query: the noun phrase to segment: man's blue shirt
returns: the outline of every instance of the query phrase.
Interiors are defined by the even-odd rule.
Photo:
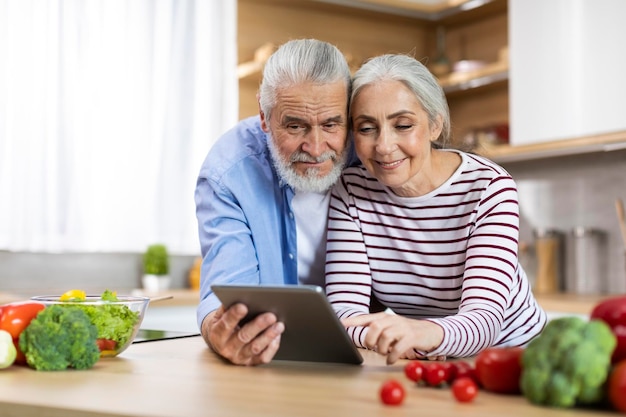
[[[206,315],[218,307],[220,302],[210,289],[211,284],[244,284],[248,285],[269,284],[277,285],[298,283],[297,266],[296,227],[291,205],[293,190],[279,178],[274,168],[267,145],[267,136],[260,126],[260,118],[256,116],[243,120],[222,136],[212,148],[201,167],[195,192],[195,199],[202,256],[202,277],[200,289],[200,303],[197,310],[197,317],[199,326]]]

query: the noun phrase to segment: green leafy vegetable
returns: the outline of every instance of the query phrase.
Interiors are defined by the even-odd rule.
[[[100,352],[96,343],[97,335],[97,330],[87,315],[81,308],[72,306],[51,305],[42,310],[21,333],[19,339],[19,346],[26,358],[28,365],[38,370],[52,371],[70,368],[81,369],[87,369],[93,367],[100,357]]]
[[[106,289],[100,297],[104,303],[97,305],[77,304],[89,317],[92,322],[97,328],[97,337],[100,339],[106,339],[115,341],[117,346],[124,346],[132,336],[135,325],[139,319],[139,312],[131,310],[128,306],[121,304],[114,304],[119,300],[115,293]],[[111,304],[106,303],[111,301]]]

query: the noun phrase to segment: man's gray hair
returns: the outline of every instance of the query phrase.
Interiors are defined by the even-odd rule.
[[[442,131],[434,146],[439,147],[444,147],[448,144],[451,133],[451,124],[448,104],[443,90],[428,68],[411,56],[399,54],[388,54],[375,57],[366,62],[356,73],[353,80],[351,98],[351,104],[364,86],[383,80],[395,80],[401,82],[414,93],[422,107],[428,115],[430,124],[435,123],[438,115],[442,116]]]
[[[298,84],[309,82],[320,84],[328,84],[343,81],[347,84],[348,98],[350,93],[351,76],[349,67],[345,57],[338,48],[333,45],[323,41],[312,39],[300,39],[289,41],[279,47],[270,57],[264,66],[263,77],[259,91],[259,102],[261,111],[265,114],[265,118],[269,121],[272,110],[276,104],[276,99],[278,90]]]

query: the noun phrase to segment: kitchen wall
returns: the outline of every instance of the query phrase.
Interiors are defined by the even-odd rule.
[[[626,149],[610,152],[552,158],[502,164],[511,174],[518,184],[521,218],[520,236],[522,241],[530,245],[529,251],[523,254],[522,261],[530,276],[535,276],[536,260],[533,254],[533,228],[556,228],[566,232],[577,226],[597,228],[607,232],[607,243],[605,253],[606,277],[588,276],[590,280],[605,279],[607,291],[611,293],[626,293],[626,258],[617,220],[614,201],[618,197],[626,200]],[[65,290],[69,288],[109,288],[118,290],[139,288],[141,284],[141,254],[66,254],[16,253],[0,251],[0,292],[38,293],[42,291]],[[172,288],[188,288],[187,276],[195,257],[172,255],[171,260]]]
[[[54,292],[77,288],[94,291],[109,289],[121,292],[141,287],[142,265],[142,254],[124,253],[62,253],[58,254],[40,253],[27,253],[0,251],[0,292],[4,292],[24,294],[40,294],[44,292]],[[195,260],[195,256],[170,255],[170,275],[172,279],[171,288],[188,288],[188,274]]]
[[[517,182],[520,202],[521,222],[520,239],[532,245],[534,228],[556,228],[568,233],[575,227],[580,226],[600,229],[607,232],[607,239],[601,262],[605,264],[605,276],[587,276],[588,280],[604,279],[609,293],[626,293],[626,256],[624,252],[624,243],[621,238],[614,201],[618,197],[626,201],[626,150],[552,158],[502,164]],[[530,274],[534,274],[535,260],[530,252],[524,258]],[[571,270],[566,269],[566,279],[572,279]],[[567,262],[572,262],[571,257]]]

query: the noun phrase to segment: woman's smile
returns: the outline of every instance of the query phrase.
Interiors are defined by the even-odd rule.
[[[389,162],[381,161],[376,161],[377,164],[383,169],[387,170],[391,170],[396,168],[402,164],[407,158],[402,159]]]

